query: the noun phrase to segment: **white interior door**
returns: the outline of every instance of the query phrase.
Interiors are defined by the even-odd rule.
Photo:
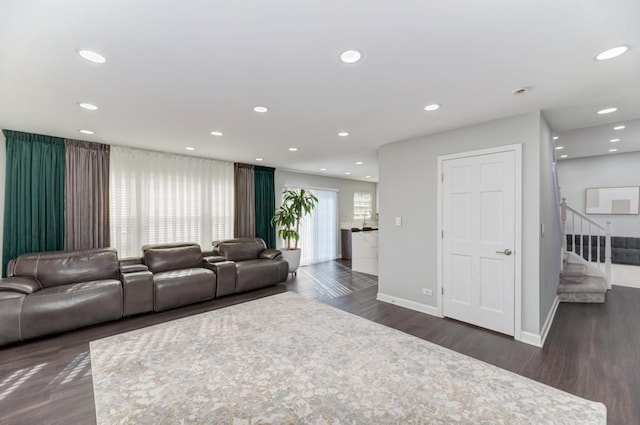
[[[452,159],[443,161],[442,203],[443,243],[442,253],[443,269],[443,315],[449,317],[510,335],[514,335],[515,277],[515,256],[521,254],[515,251],[516,158],[514,150]]]

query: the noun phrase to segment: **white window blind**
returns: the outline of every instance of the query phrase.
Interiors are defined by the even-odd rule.
[[[308,265],[333,260],[338,258],[339,245],[338,236],[338,193],[334,190],[308,189],[319,199],[316,207],[310,216],[305,216],[301,222],[300,239],[301,256],[300,265]]]
[[[110,158],[110,208],[111,246],[117,249],[121,258],[141,255],[141,245],[152,243],[185,242],[197,242],[205,249],[209,249],[213,240],[233,237],[233,164],[228,162],[112,146]]]

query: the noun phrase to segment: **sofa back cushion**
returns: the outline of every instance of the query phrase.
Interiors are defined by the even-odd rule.
[[[199,244],[177,244],[173,245],[167,244],[162,245],[148,245],[143,248],[144,258],[144,262],[151,272],[155,273],[192,268],[202,267],[202,253]]]
[[[247,239],[226,240],[217,243],[217,252],[228,260],[233,261],[242,261],[256,259],[258,258],[260,253],[266,248],[265,242],[259,238],[245,238]]]
[[[118,261],[116,249],[105,248],[79,251],[61,251],[25,254],[18,257],[13,266],[13,275],[20,277],[28,277],[39,281],[43,288],[95,280],[112,279],[118,279]]]

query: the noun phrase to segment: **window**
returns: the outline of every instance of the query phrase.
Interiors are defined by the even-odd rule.
[[[354,211],[354,220],[364,220],[371,219],[372,212],[373,206],[373,198],[372,193],[366,192],[355,192],[354,195],[353,207]]]
[[[301,258],[300,263],[301,266],[333,260],[338,258],[339,246],[338,229],[339,231],[338,214],[338,191],[330,189],[307,189],[318,198],[318,202],[311,215],[306,216],[301,220],[300,237]],[[286,187],[293,189],[299,189],[296,187]]]
[[[120,257],[138,256],[142,245],[152,243],[185,242],[197,242],[204,249],[209,249],[213,240],[233,237],[233,164],[221,161],[118,147],[111,148],[110,167],[110,211],[111,245],[117,249]]]

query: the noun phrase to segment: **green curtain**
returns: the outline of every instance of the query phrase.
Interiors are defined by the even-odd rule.
[[[6,166],[2,277],[6,276],[6,266],[10,260],[25,252],[37,252],[64,249],[65,159],[65,148],[64,139],[53,137],[6,130],[2,130],[6,139]]]
[[[275,194],[274,175],[275,169],[269,167],[255,166],[254,171],[255,205],[255,234],[264,240],[268,248],[276,248],[276,233],[275,229],[270,222],[275,210]]]

